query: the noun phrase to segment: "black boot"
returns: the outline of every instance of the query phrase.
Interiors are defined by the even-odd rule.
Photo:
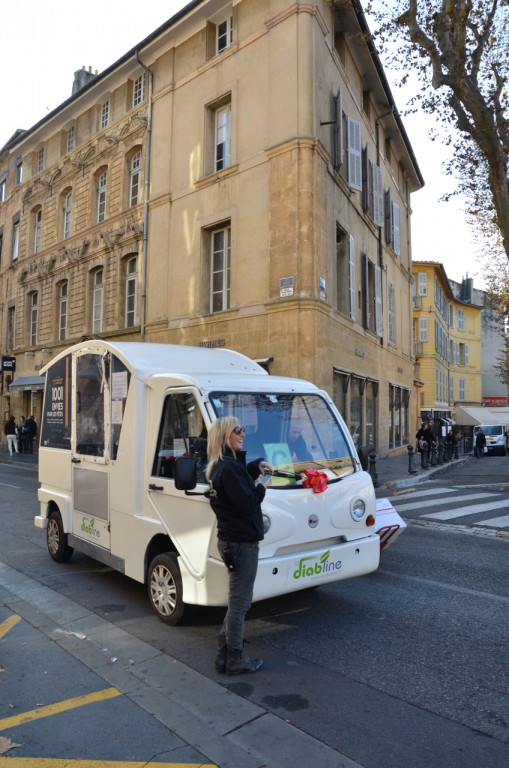
[[[234,675],[238,674],[256,672],[263,666],[263,659],[251,659],[243,655],[243,650],[232,648],[227,648],[226,674],[230,675]]]
[[[217,653],[214,664],[216,671],[223,673],[227,672],[226,671],[227,651],[226,638],[224,634],[219,634],[218,639]]]

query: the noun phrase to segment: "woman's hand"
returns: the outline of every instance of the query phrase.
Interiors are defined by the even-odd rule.
[[[259,469],[260,475],[267,474],[272,474],[273,471],[271,466],[267,461],[263,460],[259,462]]]

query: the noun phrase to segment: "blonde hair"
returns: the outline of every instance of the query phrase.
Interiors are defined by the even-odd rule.
[[[223,459],[223,450],[228,444],[228,440],[234,428],[241,425],[237,417],[229,416],[218,418],[211,426],[208,433],[208,441],[207,445],[208,461],[206,471],[206,478],[209,482],[215,465],[219,460]]]

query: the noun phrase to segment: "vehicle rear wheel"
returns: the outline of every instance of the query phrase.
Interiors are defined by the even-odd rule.
[[[57,562],[67,562],[72,556],[74,549],[67,544],[67,536],[64,531],[60,512],[53,510],[49,516],[46,531],[47,548],[52,559]]]
[[[165,624],[176,625],[182,620],[186,607],[183,601],[183,592],[181,575],[176,553],[165,553],[156,556],[152,561],[149,568],[147,585],[150,603],[154,611]]]

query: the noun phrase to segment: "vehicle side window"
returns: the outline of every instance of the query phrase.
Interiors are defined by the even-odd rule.
[[[95,456],[104,456],[105,448],[104,406],[105,381],[107,376],[104,358],[100,355],[86,354],[77,359],[77,400],[76,415],[77,453]]]
[[[192,393],[179,393],[166,396],[163,410],[154,460],[152,474],[161,477],[174,478],[174,460],[180,456],[192,456],[196,458],[199,482],[205,482],[205,473],[207,458],[207,432],[200,409]]]

